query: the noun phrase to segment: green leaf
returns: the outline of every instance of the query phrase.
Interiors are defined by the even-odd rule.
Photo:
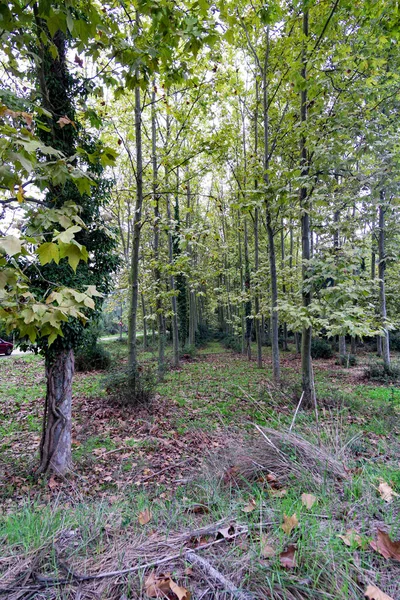
[[[44,265],[54,260],[58,265],[60,258],[58,245],[52,242],[46,242],[42,244],[37,248],[37,252],[41,264]]]
[[[11,235],[0,238],[0,246],[9,256],[13,256],[21,252],[21,240],[15,236]]]
[[[77,225],[73,225],[73,226],[55,236],[53,240],[58,240],[63,243],[65,244],[69,244],[74,237],[74,234],[78,232],[82,229],[81,227]]]

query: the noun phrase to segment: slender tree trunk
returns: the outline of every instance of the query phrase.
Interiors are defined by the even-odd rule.
[[[163,308],[161,298],[161,272],[159,264],[160,228],[160,212],[159,207],[160,197],[158,191],[158,175],[157,152],[157,133],[156,124],[155,103],[156,99],[155,90],[155,81],[153,81],[152,104],[151,123],[152,121],[152,159],[153,181],[154,217],[154,236],[153,241],[155,265],[154,272],[156,287],[156,308],[158,328],[158,375],[161,380],[165,367],[165,354],[166,336],[165,321],[163,313]]]
[[[65,474],[71,465],[71,416],[72,394],[72,384],[74,372],[74,354],[72,349],[58,352],[53,359],[46,358],[46,375],[47,385],[45,410],[40,448],[40,465],[37,473],[50,473]]]
[[[281,220],[281,263],[282,279],[283,283],[282,284],[282,293],[285,300],[286,298],[286,291],[287,293],[284,275],[285,261],[285,255],[284,224],[283,217]],[[288,351],[287,327],[287,323],[285,321],[283,324],[283,342],[282,347],[284,351]]]
[[[271,338],[272,354],[273,376],[275,382],[280,381],[279,331],[278,310],[277,274],[276,269],[276,258],[274,240],[274,231],[272,225],[272,219],[270,203],[269,178],[269,126],[268,93],[268,85],[267,74],[269,66],[269,26],[267,29],[266,49],[263,72],[263,111],[264,133],[264,178],[266,198],[266,223],[268,240],[269,260],[271,284]]]
[[[142,308],[143,324],[143,349],[146,350],[148,346],[147,339],[147,326],[146,313],[146,309],[144,295],[142,292],[141,297]]]
[[[252,325],[251,304],[251,300],[250,291],[251,285],[250,268],[248,246],[248,236],[247,219],[245,215],[244,220],[244,245],[245,267],[245,289],[248,296],[245,305],[245,337],[246,353],[249,360],[251,360],[251,345]]]
[[[380,312],[381,321],[384,334],[382,338],[382,356],[385,369],[390,369],[390,359],[389,332],[387,326],[387,315],[386,302],[385,281],[386,260],[385,245],[385,209],[382,202],[379,206],[379,237],[378,241],[379,261],[378,267],[379,275],[379,290]],[[385,196],[384,192],[381,192],[381,202],[385,201]]]
[[[303,262],[302,271],[302,301],[304,308],[308,309],[312,300],[311,291],[308,284],[308,262],[311,257],[310,222],[310,204],[307,187],[303,184],[300,189],[301,228],[302,238],[302,258]],[[302,379],[303,399],[303,406],[308,407],[313,406],[315,399],[314,381],[311,356],[312,328],[304,326],[302,331],[301,348]],[[306,142],[307,106],[307,49],[304,41],[303,46],[301,76],[305,82],[300,94],[302,132],[300,140],[300,157],[301,175],[303,179],[307,178],[309,172],[308,157]],[[310,16],[306,7],[306,1],[303,2],[303,34],[306,41],[309,34],[308,20]]]
[[[142,146],[142,123],[140,87],[136,85],[135,92],[135,126],[136,160],[136,199],[133,230],[130,281],[131,294],[129,314],[128,345],[128,367],[133,373],[137,368],[137,348],[136,344],[137,330],[138,296],[139,290],[138,286],[139,270],[139,252],[140,248],[141,220],[143,201],[143,169]]]
[[[260,304],[258,282],[257,280],[255,291],[254,306],[255,304],[255,327],[257,350],[257,368],[263,368],[262,353],[262,333],[261,329],[262,325],[260,318]],[[258,278],[259,264],[259,209],[257,205],[255,208],[254,221],[254,241],[255,263],[255,274]],[[259,91],[258,82],[256,79],[256,103],[254,119],[254,136],[255,140],[254,147],[254,154],[257,159],[258,153],[258,117]],[[258,180],[256,177],[254,183],[256,195],[256,201],[258,201]]]

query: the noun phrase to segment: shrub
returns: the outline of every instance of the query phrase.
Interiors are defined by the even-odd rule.
[[[109,368],[111,364],[111,354],[101,346],[97,345],[91,347],[81,348],[77,351],[75,358],[75,370],[78,372],[85,372],[97,370],[105,370]]]
[[[327,340],[320,338],[313,338],[311,346],[311,355],[314,360],[319,358],[326,359],[332,358],[333,354],[332,348],[330,344]]]
[[[340,355],[338,362],[341,365],[347,368],[354,366],[357,364],[357,359],[355,355],[351,354],[347,354],[343,355]]]
[[[395,351],[400,351],[400,331],[396,331],[394,332],[390,332],[389,337],[390,350]]]
[[[157,381],[156,370],[148,365],[143,366],[138,366],[135,370],[127,369],[112,372],[106,379],[104,383],[105,389],[110,400],[120,405],[128,406],[149,406],[153,397]]]
[[[231,349],[235,352],[240,353],[242,349],[242,347],[241,338],[237,336],[230,334],[222,338],[222,342],[225,348]]]
[[[391,364],[390,367],[386,367],[382,361],[376,361],[369,364],[365,369],[365,374],[366,378],[383,383],[392,382],[396,382],[400,380],[400,364]]]

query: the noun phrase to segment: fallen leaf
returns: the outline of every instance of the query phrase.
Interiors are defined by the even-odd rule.
[[[193,569],[191,567],[187,567],[186,569],[185,567],[184,574],[187,576],[192,576],[193,574]]]
[[[273,557],[276,553],[275,549],[268,543],[268,538],[266,534],[262,534],[260,540],[261,551],[261,555],[265,558],[269,558]]]
[[[59,484],[58,483],[55,479],[54,476],[51,476],[48,482],[48,486],[51,491],[53,491],[57,488]]]
[[[164,597],[169,592],[170,588],[170,574],[161,574],[157,576],[154,571],[146,578],[144,585],[145,592],[148,597],[155,598]]]
[[[257,504],[254,498],[252,498],[246,506],[242,509],[244,513],[249,513],[255,510],[257,506]]]
[[[285,489],[277,489],[271,488],[269,491],[270,496],[280,498],[284,497],[287,493],[287,490]]]
[[[149,509],[147,507],[146,509],[138,513],[138,520],[139,524],[143,525],[148,524],[152,517],[152,515]]]
[[[301,500],[303,505],[306,506],[307,509],[311,509],[317,500],[317,499],[313,494],[303,493],[301,496]]]
[[[350,547],[355,545],[358,547],[362,545],[362,540],[360,536],[356,531],[352,529],[348,529],[345,534],[346,535],[340,535],[336,536],[339,537],[345,544],[346,545]]]
[[[297,567],[295,554],[296,550],[296,546],[292,544],[292,545],[288,546],[287,550],[281,553],[280,555],[280,559],[281,565],[285,568],[293,568]]]
[[[399,494],[394,491],[385,481],[381,480],[381,482],[378,487],[379,493],[381,497],[385,502],[390,503],[393,501],[394,497],[399,496]]]
[[[365,597],[369,599],[370,600],[394,600],[377,587],[372,585],[368,585],[368,586],[364,593]]]
[[[232,537],[232,536],[235,532],[235,528],[233,525],[227,526],[229,527],[219,529],[217,532],[216,539],[223,539],[221,538],[228,539]]]
[[[387,533],[381,530],[378,530],[377,537],[377,541],[371,541],[370,544],[372,548],[383,556],[388,559],[391,558],[400,561],[400,540],[396,541],[392,541]]]
[[[170,580],[170,588],[173,593],[177,596],[179,600],[190,600],[191,595],[189,591],[185,588],[177,585],[174,581]]]
[[[208,506],[203,504],[195,504],[184,508],[185,512],[189,512],[197,514],[206,514],[210,512],[210,510]]]
[[[154,570],[146,579],[144,584],[146,596],[153,598],[165,598],[170,591],[180,600],[190,600],[191,594],[187,589],[176,584],[171,578],[169,573],[156,575]]]
[[[299,523],[295,512],[291,517],[290,517],[285,514],[284,515],[284,522],[281,526],[281,527],[286,534],[289,535],[294,528],[298,526]]]

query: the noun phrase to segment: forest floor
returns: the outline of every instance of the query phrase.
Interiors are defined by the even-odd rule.
[[[137,409],[111,405],[104,391],[104,372],[76,373],[73,391],[73,472],[65,478],[35,479],[45,387],[43,360],[33,354],[0,359],[0,598],[93,598],[116,599],[162,597],[176,600],[225,598],[361,600],[369,585],[367,598],[400,600],[400,532],[400,387],[371,384],[365,379],[363,367],[343,368],[332,359],[315,361],[319,428],[313,411],[299,410],[292,431],[288,434],[299,397],[299,357],[292,352],[282,353],[282,385],[278,388],[271,382],[271,362],[266,348],[265,369],[259,370],[254,362],[224,349],[219,343],[210,343],[193,358],[185,357],[180,368],[167,372],[150,407]],[[105,342],[117,365],[126,361],[126,346],[112,340]],[[94,574],[131,569],[128,573],[84,581],[75,574]],[[141,359],[152,360],[152,352],[145,352]],[[358,358],[361,364],[368,360],[366,355]]]

